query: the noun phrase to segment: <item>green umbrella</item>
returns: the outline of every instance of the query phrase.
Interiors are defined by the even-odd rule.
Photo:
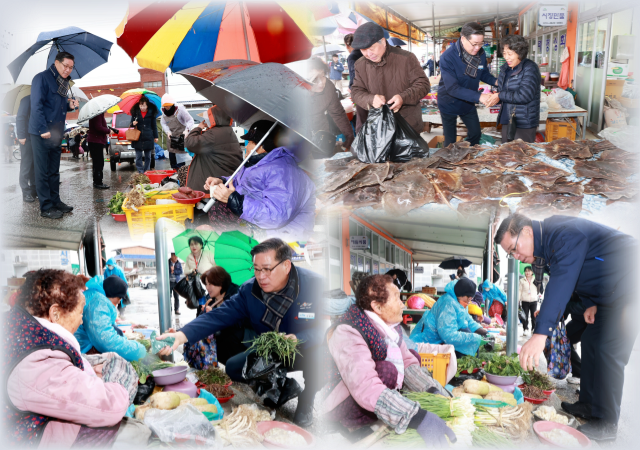
[[[219,236],[217,232],[206,230],[198,230],[188,229],[174,238],[173,239],[174,252],[179,259],[186,261],[191,251],[189,244],[189,239],[193,237],[200,237],[203,242],[203,251],[215,252],[215,243]]]
[[[256,240],[238,231],[222,232],[215,243],[215,251],[214,256],[216,264],[224,268],[230,275],[234,284],[240,285],[254,276],[252,256],[250,254],[251,249],[259,243]]]

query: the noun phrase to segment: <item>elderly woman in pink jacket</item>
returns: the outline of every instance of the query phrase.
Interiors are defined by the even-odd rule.
[[[441,385],[420,368],[419,359],[407,347],[403,340],[400,325],[404,306],[398,289],[389,275],[373,275],[362,280],[357,287],[356,302],[326,334],[330,357],[327,362],[329,387],[330,392],[323,405],[325,416],[329,421],[339,422],[344,428],[355,429],[371,424],[379,419],[400,435],[408,428],[416,429],[425,442],[426,446],[448,446],[445,436],[452,442],[456,441],[455,433],[435,414],[422,409],[419,404],[401,395],[400,389],[421,392],[426,391],[447,396]]]
[[[151,432],[142,422],[123,418],[137,391],[138,378],[132,366],[125,360],[114,353],[88,356],[80,354],[80,347],[73,334],[82,322],[84,303],[84,279],[61,270],[43,269],[36,272],[29,272],[14,307],[6,314],[4,326],[4,344],[5,356],[2,360],[2,377],[6,394],[3,421],[5,428],[5,445],[21,447],[44,447],[65,448],[97,445],[107,447],[117,444],[146,444]]]

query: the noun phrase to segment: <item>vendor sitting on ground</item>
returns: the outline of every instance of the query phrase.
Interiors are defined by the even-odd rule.
[[[328,374],[330,392],[323,405],[326,420],[339,423],[349,429],[360,428],[373,423],[380,419],[397,433],[402,434],[409,428],[415,428],[429,446],[448,446],[445,435],[453,442],[457,441],[455,435],[437,415],[421,409],[419,404],[401,395],[400,389],[421,392],[439,393],[448,396],[441,385],[420,368],[419,359],[407,347],[403,340],[400,326],[404,305],[400,298],[400,292],[389,275],[372,275],[359,282],[356,294],[356,304],[351,306],[338,322],[334,323],[326,335],[330,357],[323,365]]]
[[[199,316],[176,333],[172,330],[158,337],[158,341],[170,337],[176,338],[173,347],[166,347],[160,351],[159,355],[169,355],[181,345],[186,343],[193,344],[219,331],[239,324],[248,323],[258,335],[272,331],[285,333],[288,338],[300,340],[299,353],[291,367],[286,367],[287,371],[302,371],[306,387],[299,396],[294,422],[302,427],[312,424],[315,394],[321,388],[317,360],[323,333],[320,319],[323,279],[310,270],[296,267],[291,263],[292,249],[279,238],[271,238],[257,245],[251,250],[255,276],[244,283],[237,294],[226,300],[217,308]],[[225,371],[233,381],[247,382],[243,375],[243,368],[251,351],[233,336],[216,338],[218,348],[234,346],[235,354],[226,361]],[[278,407],[290,399],[280,397]]]
[[[146,356],[146,349],[142,344],[126,338],[116,325],[117,312],[116,307],[127,292],[127,284],[117,276],[113,275],[104,279],[101,275],[91,279],[86,285],[87,289],[84,294],[86,301],[82,317],[82,321],[75,335],[80,345],[82,353],[95,354],[114,352],[128,361],[136,361]]]
[[[107,262],[107,267],[104,272],[104,279],[109,277],[115,275],[122,279],[126,283],[127,281],[123,271],[117,264],[115,258],[111,257]],[[127,292],[127,294],[125,297],[117,306],[118,311],[123,317],[126,305],[130,303]]]
[[[185,139],[185,146],[195,155],[189,166],[186,182],[186,186],[198,191],[202,191],[208,177],[215,177],[230,176],[242,162],[242,151],[238,139],[231,126],[231,119],[219,106],[212,106],[207,112],[209,127],[205,132],[206,125],[205,120],[193,128]]]
[[[448,283],[445,288],[445,295],[441,296],[436,303],[427,314],[425,330],[426,342],[432,344],[448,344],[454,346],[458,357],[465,355],[475,356],[481,345],[492,346],[490,339],[486,337],[488,333],[482,326],[473,320],[467,311],[468,306],[476,291],[476,284],[468,278],[462,278],[458,280],[454,280]]]
[[[489,317],[502,316],[506,311],[506,306],[507,298],[505,293],[497,286],[487,280],[485,280],[482,285],[482,294],[488,309]]]
[[[228,186],[223,185],[228,177],[209,177],[203,187],[208,191],[215,186],[211,194],[217,201],[208,213],[213,227],[216,231],[235,230],[242,226],[250,225],[290,240],[306,240],[313,230],[315,222],[315,185],[306,173],[298,167],[299,158],[294,151],[284,147],[277,147],[276,143],[279,131],[277,126],[269,135]],[[259,142],[269,131],[274,122],[261,120],[252,125],[248,133],[240,137],[248,141],[247,151],[253,150]]]
[[[145,448],[152,431],[141,422],[123,417],[137,393],[138,377],[132,366],[114,353],[89,356],[83,355],[74,334],[82,320],[85,299],[82,293],[84,286],[83,278],[61,270],[42,269],[27,273],[16,304],[4,318],[4,347],[3,369],[6,391],[3,421],[6,431],[3,436],[4,446],[21,448],[29,446],[43,448],[100,447],[125,446],[120,448]]]

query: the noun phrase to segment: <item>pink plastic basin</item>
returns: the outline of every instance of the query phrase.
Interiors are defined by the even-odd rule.
[[[175,384],[166,385],[162,391],[170,391],[182,393],[188,395],[192,398],[196,398],[198,389],[194,383],[192,383],[185,379]]]
[[[185,366],[175,366],[151,372],[156,384],[163,386],[172,385],[178,383],[182,381],[186,378],[186,374],[189,368]]]
[[[301,435],[306,441],[309,447],[313,446],[315,443],[315,437],[305,430],[295,425],[276,421],[264,421],[257,423],[257,428],[259,433],[264,436],[263,446],[270,448],[299,448],[301,447],[288,446],[271,441],[264,435],[273,428],[280,428],[289,431],[295,432]]]
[[[533,424],[533,429],[541,442],[559,448],[571,448],[557,444],[554,442],[549,440],[539,433],[552,431],[555,429],[560,429],[575,437],[583,448],[587,448],[591,447],[591,442],[589,438],[577,430],[568,426],[549,421],[538,421]]]

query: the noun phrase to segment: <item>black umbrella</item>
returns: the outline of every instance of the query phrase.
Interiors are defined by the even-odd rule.
[[[459,256],[454,256],[444,259],[439,266],[440,268],[450,270],[454,270],[458,269],[461,265],[464,269],[469,266],[473,263],[466,258]]]
[[[392,269],[385,274],[391,276],[395,275],[397,279],[393,282],[400,289],[405,286],[408,280],[406,273],[402,270],[398,269]]]

